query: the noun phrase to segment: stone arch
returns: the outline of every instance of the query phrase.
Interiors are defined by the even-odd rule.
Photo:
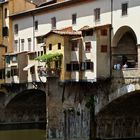
[[[129,92],[128,92],[125,94],[118,96],[112,100],[105,106],[100,111],[97,115],[97,119],[98,123],[103,122],[101,121],[105,122],[104,126],[106,126],[108,124],[104,121],[106,120],[110,121],[110,125],[111,124],[108,129],[110,130],[110,137],[114,137],[120,138],[124,137],[127,138],[131,137],[135,138],[136,137],[140,137],[140,132],[138,131],[138,127],[140,124],[140,111],[139,113],[140,107],[140,101],[139,103],[140,97],[140,90],[134,90]],[[108,137],[108,133],[104,128],[105,136],[106,137]]]
[[[118,29],[113,37],[112,44],[112,58],[113,64],[117,63],[121,63],[119,64],[123,65],[127,62],[129,68],[133,68],[137,66],[136,65],[138,57],[137,41],[137,37],[135,33],[131,27],[127,26],[123,26]]]
[[[46,120],[46,96],[45,92],[37,89],[32,89],[28,90],[25,90],[20,93],[16,94],[9,102],[8,101],[5,107],[5,116],[7,120],[7,121],[12,122],[18,122],[22,123],[22,122],[26,123],[31,122],[37,122],[35,123],[44,122],[45,124]]]

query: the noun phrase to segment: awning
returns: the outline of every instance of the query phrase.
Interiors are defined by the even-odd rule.
[[[24,69],[23,67],[23,71],[26,71],[35,65],[36,64],[31,64],[27,65]]]

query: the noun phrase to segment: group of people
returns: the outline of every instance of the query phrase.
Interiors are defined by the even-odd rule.
[[[113,67],[114,70],[118,70],[128,68],[127,59],[128,58],[124,55],[122,56],[122,60],[119,64],[119,61],[116,65],[115,63]]]

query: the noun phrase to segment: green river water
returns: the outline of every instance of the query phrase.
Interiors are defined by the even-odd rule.
[[[47,139],[45,137],[46,132],[45,130],[33,129],[34,130],[28,129],[30,130],[6,130],[6,131],[4,130],[0,131],[0,140],[43,140]]]

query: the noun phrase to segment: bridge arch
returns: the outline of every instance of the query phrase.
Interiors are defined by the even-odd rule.
[[[127,64],[129,68],[133,68],[137,67],[138,55],[137,41],[137,37],[134,31],[131,27],[127,26],[123,26],[119,28],[114,35],[112,41],[112,57],[113,65],[117,63],[121,64],[122,67],[127,61]]]
[[[45,92],[37,89],[32,89],[28,90],[25,90],[20,93],[17,94],[12,98],[7,103],[5,107],[5,116],[9,122],[22,122],[26,123],[31,122],[46,122],[46,96]],[[9,116],[11,117],[8,117]]]
[[[124,89],[124,92],[118,92],[119,95],[117,96],[114,95],[118,93],[113,93],[112,96],[112,100],[110,97],[108,104],[107,104],[100,110],[96,116],[97,122],[97,136],[101,138],[101,137],[112,138],[131,138],[140,138],[140,111],[139,113],[140,107],[140,89],[135,89],[137,88],[133,86],[135,85],[128,85],[130,86],[126,87],[125,86],[118,90],[119,91],[123,91]],[[125,93],[126,91],[127,88],[127,93]]]

